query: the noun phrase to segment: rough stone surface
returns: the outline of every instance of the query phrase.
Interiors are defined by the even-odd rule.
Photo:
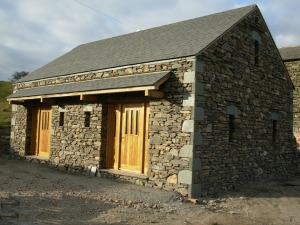
[[[236,187],[240,184],[254,180],[259,180],[276,176],[285,176],[294,173],[296,166],[296,152],[294,146],[293,134],[290,124],[293,116],[289,109],[292,102],[290,95],[292,88],[290,81],[277,50],[259,14],[254,13],[232,29],[199,56],[204,65],[204,71],[199,75],[200,82],[204,84],[204,94],[196,98],[197,106],[205,108],[205,120],[196,122],[196,130],[202,135],[203,143],[196,147],[194,158],[201,158],[201,168],[195,172],[193,182],[201,185],[201,195],[210,195],[221,191],[225,191]],[[237,108],[238,115],[235,115],[233,140],[229,143],[229,116],[227,110],[228,106]],[[260,52],[257,64],[255,61],[254,40],[251,35],[253,31],[261,37]],[[271,117],[272,112],[278,114],[276,141],[273,141],[273,123]],[[259,18],[254,25],[255,17]]]
[[[293,82],[295,88],[293,94],[294,92],[293,98],[294,112],[294,119],[293,124],[294,130],[294,134],[297,140],[298,145],[299,147],[300,141],[300,78],[299,80],[300,74],[300,60],[298,59],[299,60],[287,61],[285,63],[286,67]]]

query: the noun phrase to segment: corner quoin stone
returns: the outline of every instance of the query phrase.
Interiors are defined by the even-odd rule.
[[[183,96],[183,106],[194,106],[195,104],[195,95],[193,94],[188,93],[184,93]]]
[[[192,158],[193,156],[193,145],[185,145],[180,149],[179,156],[180,157]]]
[[[194,120],[185,120],[183,123],[182,128],[182,132],[194,132]]]
[[[191,185],[192,183],[192,171],[188,170],[181,170],[180,172],[179,170],[178,177],[178,183],[187,184]]]

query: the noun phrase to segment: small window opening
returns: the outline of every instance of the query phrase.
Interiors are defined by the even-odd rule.
[[[64,124],[64,112],[60,112],[59,117],[59,126],[63,126]]]
[[[254,43],[255,53],[254,51],[255,56],[254,54],[255,65],[258,65],[259,61],[259,41],[255,40]]]
[[[128,134],[128,124],[129,116],[129,112],[127,109],[126,113],[126,117],[125,126],[125,134]]]
[[[91,112],[85,112],[85,116],[84,125],[86,127],[90,127],[90,122]]]
[[[130,109],[130,113],[131,117],[130,115],[131,119],[130,128],[130,133],[128,134],[133,134],[134,128],[134,113],[133,112],[135,111],[131,110]]]
[[[272,125],[273,123],[272,127],[273,125],[272,131],[273,129],[272,134],[272,139],[273,143],[275,143],[277,138],[277,121],[276,120],[272,120]]]
[[[229,142],[233,142],[235,130],[235,116],[233,115],[229,115]]]
[[[258,25],[258,21],[259,21],[258,17],[255,17],[255,24]]]
[[[139,113],[137,109],[136,114],[136,131],[135,135],[138,135],[139,125]]]

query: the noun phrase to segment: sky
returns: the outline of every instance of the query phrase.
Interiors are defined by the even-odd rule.
[[[300,45],[300,4],[299,0],[215,0],[0,0],[0,80],[10,80],[13,73],[23,71],[32,72],[81,44],[108,38],[149,28],[198,17],[253,4],[258,5],[275,41],[277,47],[294,46]]]

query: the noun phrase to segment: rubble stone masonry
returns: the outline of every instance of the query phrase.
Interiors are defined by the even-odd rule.
[[[299,80],[300,74],[300,60],[294,60],[292,61],[286,61],[285,64],[291,78],[293,82],[294,86],[294,134],[297,140],[298,146],[300,142],[300,87],[300,78]]]

